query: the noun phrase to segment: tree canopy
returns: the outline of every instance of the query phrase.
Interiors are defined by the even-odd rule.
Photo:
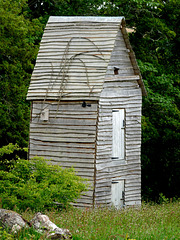
[[[180,191],[178,185],[180,178],[179,170],[180,142],[180,74],[180,62],[179,58],[180,52],[180,39],[179,26],[180,4],[179,0],[96,0],[12,0],[0,0],[0,109],[0,147],[9,143],[17,143],[22,147],[27,146],[29,126],[29,103],[25,102],[26,94],[37,53],[39,44],[44,27],[50,15],[84,15],[115,16],[125,16],[128,27],[134,28],[134,32],[129,35],[131,43],[135,52],[148,94],[143,100],[143,108],[142,127],[143,133],[142,156],[142,183],[143,195],[145,199],[156,199],[162,191],[167,197],[180,196]]]
[[[27,17],[27,13],[23,10],[27,6],[25,1],[18,1],[0,0],[0,72],[0,116],[1,114],[0,123],[0,147],[11,142],[13,143],[17,143],[22,146],[27,145],[29,118],[29,103],[26,102],[26,94],[37,53],[40,37],[42,33],[42,27],[37,19],[30,21]]]

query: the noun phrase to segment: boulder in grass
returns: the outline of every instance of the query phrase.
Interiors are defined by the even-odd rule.
[[[5,209],[0,209],[0,223],[4,226],[2,227],[6,227],[10,229],[11,229],[12,232],[15,233],[25,227],[28,227],[28,223],[27,221],[23,219],[21,215],[13,211]]]
[[[64,229],[57,227],[54,223],[50,221],[48,216],[40,213],[36,213],[33,219],[29,222],[24,219],[23,219],[21,215],[13,211],[4,209],[0,209],[0,223],[5,227],[10,228],[11,232],[16,233],[23,228],[30,226],[33,226],[35,230],[42,233],[46,232],[46,234],[47,238],[52,239],[62,240],[63,239],[70,239],[73,237],[68,229]]]
[[[47,238],[52,239],[70,239],[73,237],[68,229],[64,229],[57,227],[54,223],[50,221],[48,216],[40,213],[36,213],[34,217],[30,222],[35,229],[41,232],[47,231]]]

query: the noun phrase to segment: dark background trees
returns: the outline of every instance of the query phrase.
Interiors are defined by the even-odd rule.
[[[17,143],[22,147],[27,146],[29,125],[29,103],[26,102],[26,94],[38,49],[39,44],[44,27],[50,15],[86,15],[125,16],[128,27],[132,27],[135,31],[129,35],[131,43],[135,52],[148,94],[143,100],[143,111],[142,126],[143,132],[142,155],[142,190],[144,199],[156,200],[159,196],[159,192],[169,197],[180,196],[179,184],[180,180],[180,171],[179,167],[180,151],[180,74],[180,62],[179,58],[180,52],[179,48],[180,44],[179,25],[180,2],[177,0],[160,0],[156,1],[150,0],[97,0],[38,0],[6,1],[0,0],[0,109],[0,147],[9,143]]]
[[[180,44],[179,25],[179,17],[180,1],[172,0],[174,1],[156,1],[155,5],[151,4],[143,6],[136,17],[134,24],[136,32],[130,36],[130,39],[137,57],[139,60],[139,64],[144,80],[148,94],[143,103],[143,121],[142,125],[143,129],[142,160],[142,173],[143,195],[156,200],[160,192],[170,197],[180,194],[179,188],[180,178],[180,167],[179,163],[180,155],[180,103],[180,74],[179,48]]]
[[[38,20],[30,21],[27,17],[27,12],[23,9],[28,7],[24,1],[18,1],[0,0],[0,116],[0,147],[11,142],[13,143],[17,143],[21,146],[27,146],[29,118],[29,103],[26,102],[26,94],[38,50],[38,46],[42,29],[41,25]]]

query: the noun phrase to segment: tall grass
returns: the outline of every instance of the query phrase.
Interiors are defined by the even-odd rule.
[[[55,211],[48,212],[44,213],[50,217],[50,220],[60,227],[63,228],[67,228],[71,231],[74,240],[80,240],[84,239],[89,240],[106,240],[137,239],[135,240],[152,239],[164,240],[166,239],[170,240],[175,240],[180,239],[180,202],[176,202],[174,203],[169,203],[158,205],[143,204],[141,208],[129,208],[118,210],[106,208],[88,209],[70,209],[66,211],[59,212]],[[28,211],[23,213],[23,217],[27,219],[32,218],[32,213]],[[41,237],[42,238],[23,238],[26,239],[46,239]]]

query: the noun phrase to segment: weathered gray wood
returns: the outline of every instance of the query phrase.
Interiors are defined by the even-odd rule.
[[[54,142],[46,142],[35,140],[32,139],[31,142],[31,144],[36,145],[52,146],[57,147],[59,147],[57,146],[70,148],[72,147],[86,149],[86,148],[89,149],[94,149],[94,143],[90,143],[86,144],[82,143],[76,143],[72,142],[74,143],[61,142],[57,144],[57,143],[53,141]]]
[[[69,119],[53,118],[49,117],[51,118],[50,121],[52,124],[57,123],[55,124],[60,124],[66,126],[70,125],[73,126],[71,125],[78,126],[87,126],[85,125],[90,126],[90,125],[95,126],[96,124],[96,120],[92,119],[93,120],[89,119],[83,119],[85,120],[79,119]],[[36,117],[33,122],[36,123],[34,122],[39,122],[39,121]]]
[[[74,38],[80,38],[86,36],[87,39],[100,39],[104,40],[104,38],[107,38],[107,32],[103,31],[102,30],[99,34],[98,30],[97,32],[89,32],[85,31],[85,30],[81,32],[82,31],[73,31],[72,29],[72,32],[60,32],[56,31],[52,32],[53,31],[48,31],[43,35],[43,39],[61,39],[66,40],[66,39],[70,40],[72,38],[72,34]],[[116,31],[109,31],[108,33],[108,37],[115,40],[115,37]]]
[[[78,160],[82,157],[77,157],[71,158],[73,157],[68,157],[68,153],[66,157],[61,156],[63,157],[56,155],[58,156],[51,156],[51,153],[50,153],[47,155],[43,155],[43,152],[41,155],[41,151],[37,156],[37,154],[33,154],[32,150],[30,153],[31,158],[39,156],[51,161],[52,165],[54,163],[60,165],[60,166],[69,167],[74,166],[72,167],[78,168],[85,172],[86,172],[88,168],[89,169],[93,170],[91,172],[95,171],[94,170],[94,163],[93,158],[87,158],[87,160],[82,160],[84,159],[83,157],[81,162],[81,160]],[[87,169],[85,167],[86,165]]]
[[[36,150],[34,151],[38,151],[42,150],[41,151],[45,150],[49,152],[52,152],[57,154],[57,153],[61,152],[61,154],[66,153],[73,153],[71,154],[78,153],[84,153],[95,154],[95,149],[88,147],[90,148],[85,148],[84,146],[84,148],[76,146],[72,147],[60,147],[59,144],[56,146],[51,146],[47,145],[44,143],[45,145],[40,144],[36,145],[33,145],[32,141],[31,144]]]
[[[46,27],[46,31],[50,32],[55,31],[57,31],[57,28],[65,32],[69,32],[68,33],[72,30],[72,25],[74,31],[82,32],[86,31],[90,32],[94,32],[96,31],[100,33],[102,31],[104,32],[105,30],[109,32],[110,31],[116,31],[117,33],[117,25],[115,25],[109,24],[111,25],[103,24],[88,24],[88,21],[84,26],[79,24],[65,24],[67,25],[59,24],[54,24],[54,23],[49,25],[49,22]]]
[[[94,204],[111,204],[111,181],[119,179],[125,182],[125,205],[140,204],[141,172],[140,160],[141,138],[141,113],[143,85],[131,47],[128,41],[127,34],[124,28],[124,20],[107,20],[111,18],[78,17],[62,18],[54,17],[47,25],[41,44],[40,49],[28,93],[28,99],[35,100],[44,100],[44,103],[35,104],[32,116],[32,122],[30,126],[30,157],[40,154],[52,160],[53,164],[60,164],[64,167],[70,167],[74,164],[79,176],[87,176],[92,182],[92,189],[89,193],[85,194],[77,201],[77,206],[91,206]],[[125,108],[125,157],[121,160],[112,160],[112,110]],[[39,118],[42,109],[49,109],[49,122],[44,122]],[[99,105],[97,108],[97,103],[89,107],[83,108],[81,103],[85,100],[99,100]],[[119,68],[118,75],[114,75],[114,66]],[[74,100],[79,100],[78,104],[73,104]],[[61,84],[64,78],[63,89]],[[53,100],[54,102],[49,102],[47,105],[48,100]],[[62,100],[68,101],[62,104]],[[122,23],[121,30],[119,28]]]
[[[141,185],[139,186],[136,185],[136,186],[127,187],[126,185],[126,194],[128,191],[128,194],[136,192],[135,193],[141,192]]]
[[[88,162],[86,163],[92,162],[94,165],[94,160],[95,154],[91,153],[92,154],[88,153],[78,152],[79,153],[71,152],[60,152],[60,154],[53,150],[54,151],[46,150],[32,150],[31,149],[30,154],[34,155],[45,156],[55,158],[58,156],[59,159],[63,161],[63,159],[69,158],[69,162],[75,162],[76,164],[77,158],[79,158],[78,162],[84,163]]]
[[[128,88],[129,87],[134,88],[138,88],[137,82],[133,81],[135,82],[117,82],[109,83],[105,82],[104,86],[108,87],[112,87],[117,88],[117,87],[122,88]]]
[[[104,81],[105,80],[100,78],[95,81],[91,77],[90,79],[86,77],[87,78],[77,80],[77,78],[75,82],[75,78],[72,78],[72,76],[67,78],[69,79],[68,80],[65,86],[66,86],[66,90],[67,88],[72,89],[70,88],[79,90],[78,89],[80,88],[81,89],[87,88],[90,83],[94,85],[92,86],[96,89],[99,89]],[[50,84],[48,80],[49,79],[38,79],[40,80],[28,89],[31,90],[35,90],[38,86],[41,89],[47,89],[49,91],[58,89],[59,90],[60,88],[59,83],[59,79],[58,82],[55,78]],[[81,83],[81,86],[78,85],[78,83]]]
[[[89,97],[89,94],[86,95],[82,96],[84,97],[75,95],[66,96],[62,96],[61,99],[67,101],[77,101],[81,100],[88,101],[89,99],[90,98],[91,98],[91,100],[97,101],[99,98],[99,96],[93,96]],[[28,101],[30,97],[31,99],[31,101],[44,100],[44,95],[37,96],[32,94],[32,95],[29,94],[27,98]],[[55,95],[57,96],[46,96],[46,100],[50,100],[51,101],[53,99],[58,100],[59,98],[59,96]]]
[[[57,17],[51,16],[49,20],[48,24],[61,23],[61,24],[67,22],[73,24],[71,23],[79,24],[81,21],[85,26],[88,21],[89,25],[90,23],[95,24],[104,24],[108,25],[114,23],[112,24],[117,24],[119,27],[120,22],[122,21],[123,17],[97,17],[93,16],[91,17],[87,16],[81,17],[73,17],[75,16],[69,17]]]
[[[44,69],[40,69],[40,70],[35,72],[32,76],[32,80],[36,85],[31,86],[32,90],[33,89],[36,87],[43,88],[43,85],[41,84],[39,85],[38,83],[44,83],[45,85],[46,81],[50,86],[53,85],[60,83],[62,78],[66,80],[66,84],[75,83],[74,80],[76,80],[78,84],[78,82],[82,82],[86,80],[86,82],[91,80],[100,84],[101,82],[101,87],[102,89],[102,84],[104,81],[104,79],[102,71],[98,71],[94,72],[86,71],[86,69],[83,69],[81,73],[75,72],[68,72],[64,75],[65,74],[59,71],[56,71],[52,69],[51,71],[44,71]],[[49,79],[51,79],[51,83],[47,81]],[[39,78],[38,82],[37,81],[35,82],[36,79]],[[76,78],[79,77],[78,79]],[[96,79],[97,77],[97,81]],[[39,82],[40,80],[41,82]]]
[[[126,147],[127,161],[125,164],[119,162],[121,161],[107,162],[103,162],[103,161],[98,164],[99,159],[99,155],[97,150],[97,164],[98,168],[96,180],[98,182],[99,179],[102,179],[109,175],[105,168],[111,169],[111,177],[115,177],[119,176],[122,180],[127,179],[131,179],[130,171],[133,175],[133,172],[137,174],[137,170],[140,174],[140,156],[138,148],[140,149],[140,144],[136,146],[136,141],[132,142],[131,138],[128,136],[133,136],[135,133],[135,139],[140,136],[137,132],[141,131],[140,124],[140,117],[136,118],[137,114],[139,117],[141,114],[140,110],[141,108],[141,101],[142,99],[140,95],[137,91],[131,92],[128,90],[130,86],[123,86],[128,89],[126,89],[127,93],[120,91],[119,97],[115,94],[113,88],[110,93],[108,88],[107,94],[102,95],[100,102],[100,106],[99,115],[105,116],[98,119],[101,121],[104,119],[108,120],[109,118],[108,125],[111,123],[112,109],[117,107],[117,109],[122,107],[126,109],[126,142],[130,141]],[[107,125],[104,125],[104,128],[101,128],[102,134],[98,133],[99,136],[105,136],[104,141],[107,137],[111,138],[111,134],[107,135],[105,131]],[[133,188],[139,190],[141,185],[136,184],[133,186],[127,187],[127,191],[133,190]],[[128,161],[129,155],[134,152],[135,154],[133,161]],[[129,199],[125,199],[125,204],[129,205]],[[131,82],[131,77],[127,77]],[[108,85],[104,85],[105,87],[109,88]],[[139,198],[135,197],[136,200],[139,200]],[[119,101],[119,107],[117,104]],[[112,127],[107,127],[110,129]],[[138,153],[138,156],[135,155]],[[105,92],[105,88],[103,91]],[[134,144],[132,148],[132,144]],[[101,196],[97,196],[97,198]],[[123,78],[126,79],[126,77]],[[126,189],[125,192],[126,195]],[[131,133],[132,130],[132,135]],[[134,200],[134,195],[133,198]]]
[[[42,105],[43,107],[44,108],[50,106],[51,109],[53,110],[57,110],[57,104],[59,104],[59,109],[60,111],[69,112],[67,113],[71,114],[71,112],[85,112],[83,113],[89,112],[93,112],[97,111],[97,104],[96,102],[88,101],[85,103],[90,104],[91,104],[91,106],[87,108],[83,108],[82,105],[83,101],[75,102],[77,103],[71,102],[67,102],[61,101],[61,103],[60,105],[58,101],[49,102],[51,101],[45,102],[41,101],[34,104],[33,108],[36,109],[42,110]]]
[[[90,134],[96,130],[96,126],[92,125],[93,126],[75,126],[75,127],[70,125],[69,127],[69,125],[67,126],[68,125],[65,126],[57,124],[52,124],[48,122],[48,124],[40,123],[39,122],[37,127],[37,124],[33,123],[30,124],[32,131],[32,132],[34,131],[38,132],[39,131],[44,131],[46,129],[52,129],[52,132],[54,128],[54,133],[57,129],[57,131],[61,131],[65,133],[69,132],[70,133],[76,132],[79,133],[85,132],[86,133],[90,133]]]
[[[92,61],[93,59],[97,61],[101,61],[108,60],[110,59],[111,53],[109,50],[103,51],[103,48],[102,51],[100,50],[95,46],[93,52],[88,52],[82,48],[79,52],[80,53],[67,52],[66,54],[67,64],[69,59],[69,63],[74,62],[72,61],[76,61],[79,59],[86,60],[87,62],[91,60]],[[59,60],[63,59],[64,61],[64,54],[59,52],[55,52],[53,53],[52,51],[49,51],[45,52],[41,52],[41,54],[36,58],[39,60],[46,57],[47,54],[47,59],[53,59],[58,58]],[[94,41],[93,37],[91,41],[96,45],[96,41],[100,41],[102,39],[95,38],[95,40]],[[114,56],[112,60],[117,59],[117,56]],[[69,39],[65,40],[68,44],[68,40]],[[66,48],[66,44],[65,42],[65,46]]]
[[[62,39],[50,39],[52,38],[46,39],[42,38],[41,43],[41,45],[46,46],[52,46],[53,43],[53,46],[59,45],[57,46],[63,45],[64,47],[65,48],[69,42],[68,38],[67,40],[66,38],[66,42],[65,39],[61,40]],[[96,39],[96,45],[98,45],[98,47],[108,47],[106,46],[111,47],[109,46],[113,47],[114,45],[115,39],[103,39],[103,42],[102,39]],[[82,47],[87,46],[93,47],[92,46],[92,44],[91,44],[87,41],[86,40],[82,41],[82,38],[80,41],[78,38],[73,41],[73,45],[76,47],[77,45]]]
[[[118,97],[119,98],[131,98],[137,96],[135,97],[140,96],[141,96],[141,93],[139,89],[117,89],[116,93],[113,88],[111,89],[112,88],[108,89],[110,88],[106,89],[106,92],[105,90],[101,93],[101,97],[103,98],[107,98],[111,99],[111,98],[113,99]]]
[[[64,16],[60,17],[51,16],[48,23],[50,24],[53,23],[63,23],[68,22],[72,24],[73,23],[78,23],[83,22],[85,24],[87,22],[95,24],[100,24],[98,23],[104,24],[108,24],[112,23],[116,24],[115,23],[119,25],[123,18],[124,17],[101,17],[91,16],[93,17],[85,16],[81,16],[77,17],[73,16],[69,17]]]
[[[126,182],[125,186],[128,192],[128,189],[131,189],[132,190],[137,188],[140,192],[141,190],[141,183],[139,182],[132,182],[131,184],[127,184]]]
[[[45,133],[60,134],[64,134],[62,135],[67,134],[83,134],[81,133],[88,134],[90,136],[95,136],[95,135],[94,131],[90,131],[89,129],[89,131],[86,129],[66,129],[62,128],[62,129],[46,127],[42,128],[43,127],[39,128],[39,125],[37,129],[37,125],[34,129],[31,125],[31,133]]]
[[[87,119],[88,117],[89,121],[91,119],[96,119],[97,117],[97,116],[93,114],[91,115],[92,114],[87,115],[83,115],[82,117],[82,115],[78,115],[78,114],[73,118],[72,115],[74,114],[70,115],[63,115],[60,113],[57,114],[56,112],[51,112],[51,114],[50,118],[57,117],[55,118],[67,119]],[[37,116],[37,115],[41,113],[38,111],[36,112],[32,115],[33,118]]]
[[[104,207],[105,206],[106,207],[111,206],[111,197],[110,196],[105,198],[97,197],[99,198],[95,199],[95,203],[97,207]]]
[[[111,104],[112,105],[113,103],[116,107],[116,105],[129,107],[131,103],[136,105],[134,106],[138,106],[136,104],[139,104],[141,103],[139,99],[134,99],[130,97],[129,98],[121,97],[120,96],[116,98],[111,97],[109,98],[103,98],[100,100],[100,104],[104,105],[103,106],[103,108],[107,105],[107,106]],[[101,108],[100,111],[101,113],[101,110],[103,114],[109,112],[110,114],[110,109],[108,108],[106,109],[103,109],[103,110],[103,112]],[[128,119],[131,117],[127,116],[127,120]],[[116,91],[116,89],[113,90]]]
[[[111,189],[109,187],[109,191],[105,191],[97,192],[95,194],[96,198],[96,202],[97,201],[101,199],[101,203],[102,201],[103,200],[107,200],[108,199],[109,201],[111,193]],[[109,192],[109,197],[108,195]]]
[[[95,151],[94,147],[95,139],[96,124],[97,112],[97,105],[92,102],[86,102],[92,105],[86,110],[82,107],[82,102],[77,103],[73,104],[69,104],[68,102],[60,103],[59,108],[58,114],[56,114],[57,110],[57,106],[58,102],[54,103],[49,102],[49,103],[44,104],[40,102],[38,104],[34,104],[34,116],[40,113],[42,108],[50,108],[50,123],[44,123],[39,122],[38,118],[33,119],[33,123],[31,123],[30,141],[31,145],[30,155],[31,159],[33,156],[40,155],[50,160],[52,164],[57,164],[63,167],[69,167],[73,166],[77,172],[79,176],[88,178],[89,180],[93,181],[94,173],[94,163]],[[82,197],[80,204],[87,202],[86,196],[90,196],[89,204],[92,204],[93,191],[91,191],[91,194],[89,193]],[[89,145],[85,139],[89,137],[91,139]],[[52,117],[54,122],[52,125],[51,122]],[[72,136],[75,136],[73,141]],[[92,119],[93,121],[89,120],[87,119]],[[59,126],[59,120],[61,123]],[[68,118],[70,121],[69,123]]]
[[[126,192],[125,195],[125,201],[131,201],[136,199],[139,200],[141,199],[141,194],[138,190],[137,192],[135,191],[133,192]],[[132,194],[129,194],[130,193]]]
[[[123,41],[123,36],[120,30],[117,34],[117,27],[113,28],[109,28],[108,24],[104,25],[107,29],[99,29],[99,23],[98,25],[98,29],[93,31],[92,29],[88,30],[86,26],[95,27],[94,22],[90,24],[90,23],[86,22],[82,30],[80,32],[79,27],[83,27],[80,23],[74,25],[78,27],[76,31],[74,27],[70,32],[69,29],[72,26],[67,24],[67,29],[66,25],[61,23],[60,25],[63,26],[63,30],[56,29],[57,24],[53,25],[49,24],[44,34],[42,44],[42,49],[40,49],[37,60],[37,64],[43,61],[45,62],[50,61],[58,57],[59,61],[63,54],[62,47],[60,53],[57,49],[57,44],[62,43],[58,46],[64,46],[68,43],[63,41],[68,37],[72,37],[72,41],[70,43],[68,51],[68,55],[72,56],[77,53],[77,45],[78,47],[78,51],[80,51],[80,55],[81,60],[85,61],[85,64],[98,62],[96,63],[100,64],[104,63],[99,59],[92,56],[94,54],[108,60],[109,61],[110,54],[112,52],[111,63],[113,63],[113,57],[118,58],[118,62],[122,56],[122,58],[125,63],[125,58],[127,58],[127,62],[129,62],[129,56],[127,52],[128,51],[124,51],[126,48],[125,44],[119,48]],[[47,70],[43,68],[43,70],[35,68],[32,78],[32,80],[37,78],[40,79],[45,75],[48,81],[48,68]],[[33,88],[29,87],[29,93],[28,98],[36,99],[31,90],[30,92],[31,88],[36,94],[35,89],[38,88],[42,93],[37,90],[37,97],[45,97],[46,92],[40,89],[40,86],[35,85]],[[65,96],[65,99],[71,98],[74,99],[79,99],[72,94],[74,88],[69,86],[69,90],[72,92],[65,92],[70,96]],[[57,98],[57,94],[53,93],[48,93],[47,99],[53,98]],[[88,52],[81,54],[81,50],[83,53],[83,43],[85,47],[86,45],[86,50],[93,51],[94,48],[94,52]],[[49,77],[53,78],[56,73],[52,64],[53,76],[51,72]],[[73,76],[77,76],[75,72],[71,72],[75,68],[71,69],[70,67],[71,77],[70,76],[71,80]],[[94,99],[96,99],[94,95],[92,95],[96,92],[96,88],[93,83],[93,93],[91,96]],[[43,40],[47,41],[51,41],[51,45],[43,45]],[[103,48],[110,40],[112,45],[108,48]],[[84,91],[80,90],[79,93],[80,98],[84,93],[87,99],[87,96]],[[105,68],[98,73],[104,76],[105,72]],[[96,79],[93,80],[96,82],[100,75],[96,75],[97,73],[97,68],[95,73]],[[116,36],[117,39],[115,43],[115,47],[113,53],[112,48]],[[93,77],[93,70],[87,73],[90,74],[89,79]],[[102,89],[102,85],[99,85],[99,87],[97,90],[99,94]],[[130,70],[124,68],[121,73],[123,74]],[[88,41],[88,34],[90,34],[89,37],[95,42]],[[83,73],[79,73],[78,80],[82,76],[83,78]],[[112,42],[111,40],[111,34],[114,39]],[[51,57],[48,61],[48,54]],[[39,71],[40,76],[36,75]],[[123,49],[122,53],[119,49]],[[107,33],[108,28],[108,34],[109,35],[103,33]],[[105,66],[108,64],[104,62]],[[96,97],[99,98],[98,94]],[[101,43],[101,38],[103,40]],[[78,88],[76,92],[78,93]],[[113,27],[114,21],[112,25]],[[81,38],[81,42],[79,41]],[[72,47],[75,46],[75,48]],[[76,79],[73,80],[76,81]]]
[[[106,76],[105,80],[108,81],[108,80],[111,81],[112,80],[113,81],[117,80],[118,81],[130,81],[139,80],[140,76],[139,78],[139,75],[134,75],[124,76],[116,75],[112,77],[108,77]]]
[[[83,78],[87,74],[91,76],[96,76],[94,77],[100,76],[102,75],[103,77],[104,73],[105,67],[103,66],[102,65],[100,69],[94,68],[95,69],[90,69],[90,67],[86,68],[87,67],[82,67],[82,65],[81,64],[81,68],[77,70],[75,67],[71,67],[71,65],[69,69],[67,66],[66,72],[66,76],[83,76]],[[57,75],[59,76],[63,76],[64,78],[64,74],[60,68],[60,66],[55,68],[56,67],[42,68],[36,68],[34,73],[33,77],[42,76],[47,76],[47,74],[50,74],[52,77]],[[112,74],[111,71],[113,70],[109,70],[110,74]],[[126,70],[125,68],[124,70]]]

